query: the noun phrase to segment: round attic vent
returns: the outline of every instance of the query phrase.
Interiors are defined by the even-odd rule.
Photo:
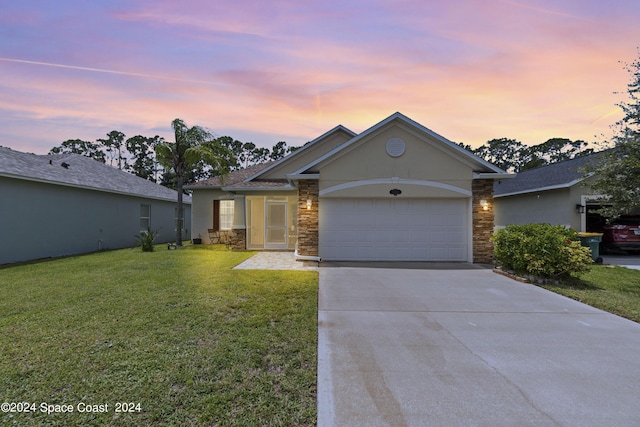
[[[391,138],[386,144],[386,153],[392,157],[398,157],[402,155],[405,151],[405,144],[403,140],[399,138]]]

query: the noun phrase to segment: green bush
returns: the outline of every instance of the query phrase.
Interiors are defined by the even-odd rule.
[[[549,224],[528,224],[526,225],[510,225],[503,229],[497,231],[493,236],[495,258],[504,269],[513,271],[520,274],[524,273],[537,276],[548,277],[559,276],[587,270],[592,261],[590,249],[581,245],[575,230],[561,226],[553,226]]]
[[[152,231],[149,227],[146,231],[142,231],[135,236],[138,241],[138,245],[141,246],[142,252],[153,252],[154,248],[153,243],[158,232],[159,231]]]

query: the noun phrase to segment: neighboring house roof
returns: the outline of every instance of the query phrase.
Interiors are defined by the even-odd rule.
[[[5,147],[0,147],[0,176],[72,187],[163,200],[173,201],[177,200],[177,192],[168,188],[107,165],[93,159],[77,154],[38,155],[16,151]],[[191,197],[184,196],[184,203],[191,203]]]
[[[588,177],[584,169],[587,165],[592,164],[601,160],[603,152],[594,153],[594,154],[577,157],[573,159],[556,163],[525,171],[519,172],[515,178],[494,183],[494,197],[503,197],[534,192],[566,188],[568,188],[582,181]]]
[[[472,164],[482,173],[489,173],[493,175],[503,175],[505,178],[514,176],[509,174],[492,164],[477,156],[465,149],[400,113],[396,112],[380,122],[341,145],[291,174],[290,177],[298,176],[307,173],[318,165],[338,156],[341,151],[346,151],[353,145],[375,132],[379,130],[391,122],[397,120],[415,128],[438,141],[458,155],[459,158],[464,159]]]

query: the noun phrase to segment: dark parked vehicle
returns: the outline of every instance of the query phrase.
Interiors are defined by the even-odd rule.
[[[604,226],[602,243],[605,250],[640,251],[640,217],[634,217],[622,217]]]

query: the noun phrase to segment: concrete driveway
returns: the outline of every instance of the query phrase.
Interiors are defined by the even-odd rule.
[[[632,269],[640,269],[640,255],[636,254],[604,254],[602,256],[604,265],[605,264],[619,265]]]
[[[597,426],[640,426],[640,325],[530,285],[517,282],[484,269],[448,270],[341,267],[320,269],[319,321],[318,420],[319,426]]]

